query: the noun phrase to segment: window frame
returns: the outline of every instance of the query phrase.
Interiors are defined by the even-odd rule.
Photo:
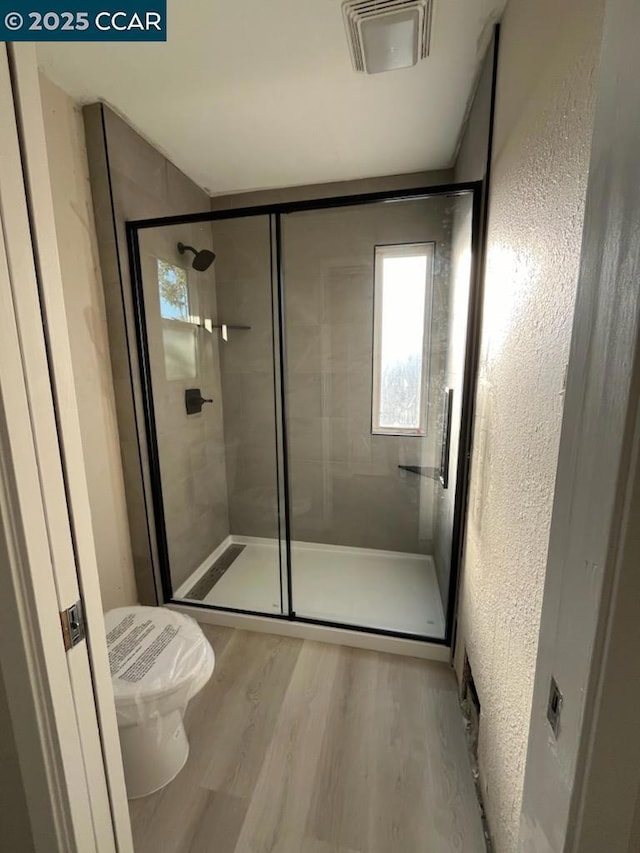
[[[436,243],[432,241],[386,244],[376,244],[374,248],[374,285],[372,378],[371,433],[375,435],[414,437],[425,437],[427,433],[427,419],[426,414],[429,383],[432,302],[435,253]],[[385,258],[402,257],[400,258],[425,256],[427,261],[425,281],[425,296],[423,326],[422,364],[420,383],[419,423],[417,427],[385,427],[380,424],[380,417],[382,350],[382,289],[384,285],[383,266]]]

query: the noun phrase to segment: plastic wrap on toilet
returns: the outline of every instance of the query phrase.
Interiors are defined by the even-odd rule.
[[[188,703],[201,688],[213,671],[213,651],[197,623],[191,617],[162,608],[132,607],[112,610],[105,616],[110,666],[119,726],[147,725],[154,719],[165,717],[170,710],[184,712]]]

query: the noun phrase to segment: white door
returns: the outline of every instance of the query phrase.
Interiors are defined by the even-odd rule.
[[[37,850],[86,853],[133,850],[111,685],[61,283],[35,52],[33,45],[1,45],[0,52],[0,544],[2,591],[0,598],[0,656]],[[87,639],[65,652],[59,614],[80,599],[84,609]]]

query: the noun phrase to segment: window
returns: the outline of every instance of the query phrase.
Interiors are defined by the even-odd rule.
[[[432,242],[389,246],[377,246],[375,250],[375,283],[373,393],[372,430],[373,434],[411,435],[421,436],[426,434],[426,399],[428,368],[428,326],[431,304],[431,289],[434,247]]]
[[[188,275],[186,269],[157,258],[157,273],[160,314],[162,321],[162,335],[165,364],[165,375],[167,380],[191,380],[197,377],[197,329],[197,320],[189,289]]]

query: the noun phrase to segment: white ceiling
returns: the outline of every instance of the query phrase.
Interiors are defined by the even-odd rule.
[[[46,75],[82,104],[102,100],[112,105],[188,175],[211,194],[335,181],[450,167],[468,102],[493,23],[505,0],[435,0],[430,57],[412,68],[370,76],[352,70],[342,18],[340,0],[168,0],[168,43],[162,44],[45,43],[38,45],[39,61]]]

